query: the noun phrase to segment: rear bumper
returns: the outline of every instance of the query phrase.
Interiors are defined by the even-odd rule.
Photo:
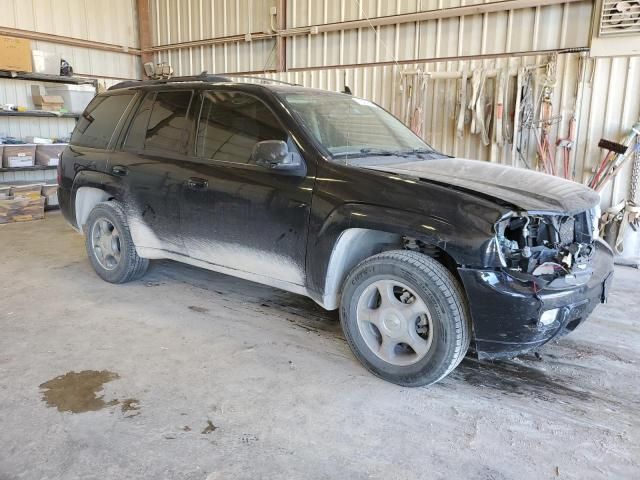
[[[480,358],[497,358],[513,356],[536,348],[559,336],[565,335],[584,322],[598,304],[605,302],[613,272],[613,254],[607,245],[598,240],[596,244],[596,252],[591,264],[592,274],[586,283],[568,288],[554,290],[546,289],[534,293],[532,283],[519,280],[503,271],[463,268],[459,269],[468,297],[473,322],[476,350]],[[539,320],[543,311],[558,309],[555,319],[546,325]]]
[[[73,228],[77,229],[75,218],[75,213],[73,210],[71,200],[71,194],[69,190],[62,187],[58,187],[58,200],[60,209],[62,212],[65,219]]]

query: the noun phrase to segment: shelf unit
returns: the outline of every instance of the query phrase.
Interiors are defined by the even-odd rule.
[[[53,117],[62,118],[73,118],[77,119],[81,115],[72,113],[64,113],[58,114],[53,112],[45,111],[30,110],[21,112],[17,111],[0,111],[0,116],[7,116],[30,117],[45,117],[49,118]]]
[[[60,83],[78,85],[92,85],[97,91],[98,81],[95,79],[80,77],[71,77],[33,73],[20,73],[4,71],[0,71],[0,78],[5,79],[11,79],[36,82],[43,82]],[[17,179],[21,179],[39,181],[43,179],[51,179],[52,174],[51,170],[56,170],[56,166],[41,166],[37,165],[30,167],[3,168],[0,161],[0,184],[8,182],[13,182]],[[0,118],[7,117],[58,118],[69,118],[78,119],[80,115],[72,113],[57,114],[52,112],[32,110],[22,112],[12,111],[0,111]]]
[[[98,83],[97,79],[93,79],[81,77],[69,77],[65,76],[31,73],[20,73],[4,71],[0,71],[0,78],[7,78],[21,80],[47,82],[73,84],[89,84],[94,86],[97,91]]]
[[[56,170],[58,166],[52,166],[34,165],[36,166],[22,167],[12,167],[14,168],[4,167],[0,168],[0,172],[22,172],[27,171],[50,170]]]

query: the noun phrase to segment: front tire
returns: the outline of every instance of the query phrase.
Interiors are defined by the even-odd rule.
[[[138,256],[130,233],[123,206],[119,201],[109,201],[97,204],[90,213],[85,226],[85,244],[88,256],[95,271],[105,281],[116,284],[128,282],[142,277],[148,268],[149,260]]]
[[[340,318],[345,337],[354,354],[367,369],[384,380],[403,386],[421,386],[435,383],[451,372],[463,359],[469,347],[471,328],[465,298],[458,281],[445,267],[432,258],[417,252],[400,250],[382,253],[365,259],[350,272],[344,283],[340,311]]]

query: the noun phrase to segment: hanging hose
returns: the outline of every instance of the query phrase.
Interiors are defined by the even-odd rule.
[[[575,113],[573,114],[569,122],[568,130],[568,134],[566,138],[558,139],[557,144],[558,148],[563,148],[563,177],[566,179],[573,179],[573,175],[571,170],[570,161],[570,154],[574,144],[574,138],[576,123]]]

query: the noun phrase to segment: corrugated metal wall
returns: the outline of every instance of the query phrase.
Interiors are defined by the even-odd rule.
[[[0,0],[0,26],[77,38],[136,48],[138,44],[137,20],[134,0],[110,0],[106,2],[91,0]],[[75,72],[82,75],[112,78],[140,78],[141,73],[139,57],[128,53],[110,52],[41,41],[32,41],[32,49],[58,53],[72,64]]]
[[[289,69],[308,68],[323,68],[328,66],[460,57],[538,51],[589,46],[592,1],[583,0],[560,4],[392,25],[292,36],[287,39],[287,64]],[[277,0],[151,0],[154,45],[164,45],[270,31],[269,8],[277,5]],[[288,0],[286,29],[300,28],[323,24],[497,2],[474,0]],[[206,70],[211,73],[253,72],[273,69],[275,64],[275,37],[248,42],[242,40],[221,44],[169,50],[157,54],[157,59],[172,64],[177,76]]]
[[[640,120],[640,57],[622,57],[600,58],[592,61],[592,68],[587,71],[587,81],[585,90],[583,107],[581,113],[580,140],[577,150],[577,156],[584,159],[585,163],[589,168],[602,158],[601,150],[596,145],[601,138],[619,141],[630,131],[632,125]],[[627,197],[631,183],[631,172],[632,162],[628,162],[609,187],[602,191],[603,205],[615,204]]]
[[[154,45],[164,45],[204,39],[226,37],[269,30],[269,8],[276,5],[276,0],[150,0]],[[219,72],[234,72],[259,71],[273,68],[275,60],[274,50],[275,39],[244,41],[174,50],[157,54],[156,59],[171,64],[177,74],[199,73],[206,70],[210,73]]]
[[[588,46],[592,1],[579,2],[513,10],[376,27],[364,28],[293,37],[288,52],[288,66],[297,68],[421,59],[431,59],[581,47]],[[289,28],[402,14],[487,3],[482,1],[404,0],[304,0],[288,2],[287,17],[290,21]]]
[[[0,0],[0,27],[64,36],[134,48],[138,47],[137,19],[134,0],[111,0],[107,3],[93,0]],[[128,53],[106,51],[32,39],[30,48],[59,54],[72,65],[76,74],[89,77],[97,77],[100,84],[105,88],[125,78],[141,78],[141,68],[139,56]],[[66,118],[0,117],[0,136],[12,136],[18,138],[33,136],[64,138],[69,136],[75,125],[75,119]],[[30,88],[33,83],[47,86],[47,82],[40,82],[0,78],[0,104],[12,104],[34,109]],[[55,170],[0,172],[0,182],[29,181],[47,181],[55,179]]]

